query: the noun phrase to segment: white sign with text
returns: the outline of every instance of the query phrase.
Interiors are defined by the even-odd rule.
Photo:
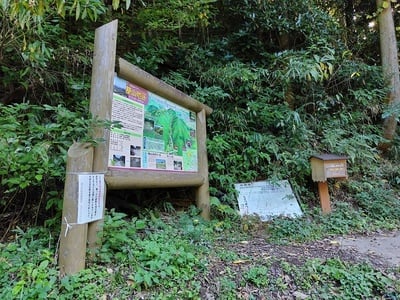
[[[103,203],[105,188],[104,174],[78,174],[79,189],[78,206],[77,219],[77,223],[80,224],[90,223],[91,222],[102,219],[103,215],[103,209],[104,205]]]
[[[241,183],[235,184],[235,188],[238,192],[238,203],[241,216],[250,215],[258,215],[262,221],[267,221],[274,217],[280,216],[295,217],[301,216],[302,212],[288,180],[282,180],[275,183],[267,181],[262,181],[247,183]]]

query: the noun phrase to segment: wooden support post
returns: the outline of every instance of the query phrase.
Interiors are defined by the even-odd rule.
[[[328,185],[327,181],[323,181],[325,182],[318,182],[318,189],[320,200],[322,211],[325,215],[325,213],[330,213],[331,211],[330,198],[328,189]]]
[[[93,147],[88,143],[74,143],[69,149],[67,155],[66,175],[64,191],[64,195],[62,219],[59,253],[59,262],[61,276],[73,274],[80,271],[85,268],[85,263],[87,236],[87,224],[77,224],[79,189],[79,181],[78,172],[91,172],[93,161]]]
[[[111,120],[111,111],[113,91],[115,66],[116,48],[118,21],[117,19],[96,29],[95,37],[91,89],[90,100],[90,111],[93,117],[96,117],[101,120]],[[108,168],[108,157],[109,131],[104,128],[96,128],[94,134],[94,138],[101,138],[106,141],[97,145],[94,151],[93,168],[93,172],[106,172]],[[88,228],[88,247],[92,258],[101,244],[101,235],[103,223],[103,218],[101,220],[89,223]],[[105,206],[106,189],[105,189],[103,202]]]
[[[197,122],[196,126],[197,128],[198,150],[198,173],[205,179],[202,185],[196,188],[196,204],[201,210],[201,215],[204,219],[209,220],[210,218],[210,204],[209,191],[208,168],[208,163],[206,143],[206,112],[203,108],[197,115]]]

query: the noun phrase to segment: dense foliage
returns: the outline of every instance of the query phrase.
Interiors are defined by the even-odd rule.
[[[213,108],[213,114],[207,119],[210,186],[214,206],[213,217],[222,219],[236,209],[236,195],[233,184],[247,181],[289,179],[300,201],[307,218],[296,223],[280,218],[270,226],[276,230],[271,235],[279,241],[288,235],[295,235],[298,240],[320,237],[325,234],[398,227],[400,218],[399,192],[400,174],[397,162],[400,156],[400,143],[396,137],[389,152],[382,154],[377,146],[382,142],[382,118],[394,112],[386,107],[385,98],[387,92],[379,65],[379,54],[375,3],[355,0],[351,1],[181,0],[100,1],[94,0],[56,1],[49,0],[27,1],[6,1],[0,3],[0,220],[5,225],[0,238],[5,238],[17,224],[22,226],[37,223],[58,224],[62,196],[66,151],[74,140],[91,141],[91,130],[100,123],[87,114],[95,28],[113,19],[119,19],[117,53],[124,58]],[[169,266],[163,274],[152,274],[151,255],[157,254],[159,243],[166,243],[163,236],[154,236],[154,241],[148,245],[139,241],[132,241],[131,249],[120,248],[124,257],[140,255],[135,249],[155,248],[143,253],[141,269],[132,272],[134,288],[145,288],[179,274],[190,281],[193,275],[189,270],[181,271],[182,266],[200,267],[201,263],[194,257],[188,254],[171,266],[171,255],[190,251],[188,244],[172,243],[160,264]],[[346,155],[349,159],[349,180],[340,182],[332,181],[330,185],[332,201],[339,216],[325,217],[319,215],[315,186],[311,179],[309,159],[311,155],[325,152]],[[38,277],[49,264],[49,253],[43,252],[40,260],[22,270],[20,285],[2,292],[4,296],[20,294],[26,284],[24,275],[34,272]],[[46,278],[40,278],[43,295],[47,295],[55,278],[50,272]],[[333,261],[327,266],[310,265],[328,276],[331,271],[341,267],[339,262]],[[74,283],[65,278],[60,288],[73,294]],[[259,268],[246,274],[247,280],[255,282]],[[11,253],[19,247],[11,245],[4,253]],[[70,279],[84,282],[86,278]],[[2,284],[9,278],[1,277]],[[101,258],[107,261],[107,252]]]
[[[56,208],[62,186],[65,152],[72,141],[88,137],[91,126],[87,114],[94,29],[100,24],[115,18],[119,19],[118,53],[126,59],[212,107],[214,111],[208,122],[208,145],[210,169],[211,193],[224,203],[235,208],[235,193],[232,183],[266,179],[289,179],[305,205],[316,205],[315,189],[310,179],[309,158],[312,154],[326,152],[347,155],[349,159],[350,182],[340,184],[347,197],[353,199],[352,180],[387,181],[389,189],[395,190],[399,179],[391,163],[399,156],[396,139],[388,156],[383,159],[376,146],[382,142],[381,134],[382,116],[386,115],[384,81],[377,63],[377,31],[368,23],[373,20],[375,7],[356,1],[345,2],[305,1],[236,1],[224,0],[111,2],[74,0],[66,3],[62,1],[13,2],[3,1],[0,7],[1,29],[1,122],[0,133],[2,146],[1,205],[3,213],[19,210],[30,190],[29,207],[39,213],[44,207]]]

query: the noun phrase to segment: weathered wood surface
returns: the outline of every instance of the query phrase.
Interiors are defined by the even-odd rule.
[[[197,115],[197,133],[198,155],[198,173],[205,179],[203,184],[197,188],[195,192],[196,198],[196,203],[197,207],[201,209],[201,214],[204,219],[210,219],[210,205],[209,192],[208,169],[208,160],[206,144],[206,111],[202,109]]]
[[[156,188],[179,187],[201,186],[205,181],[204,177],[196,173],[167,172],[139,170],[120,170],[110,169],[106,174],[105,179],[109,190],[137,188]]]
[[[74,143],[69,149],[67,155],[66,176],[65,183],[61,231],[59,253],[59,262],[60,272],[62,276],[76,273],[84,269],[85,263],[87,236],[87,224],[77,224],[79,192],[79,172],[92,172],[93,149],[89,143]]]
[[[323,213],[326,214],[331,212],[330,196],[329,195],[328,184],[325,180],[325,182],[318,182],[318,189],[320,200],[321,208]]]
[[[115,69],[116,46],[118,26],[118,21],[115,20],[96,29],[95,36],[92,76],[90,99],[90,111],[93,117],[97,117],[100,120],[111,120],[111,113],[113,89]],[[106,172],[108,167],[109,132],[104,128],[96,128],[94,132],[94,138],[101,138],[105,139],[105,143],[99,143],[95,148],[93,164],[93,172]],[[88,245],[92,255],[101,246],[101,236],[98,234],[102,232],[103,219],[93,222],[88,225]]]

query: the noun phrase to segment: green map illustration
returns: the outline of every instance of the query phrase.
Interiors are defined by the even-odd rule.
[[[183,156],[184,151],[197,150],[196,138],[195,137],[196,125],[195,114],[186,109],[176,105],[173,105],[165,100],[154,95],[149,96],[149,102],[145,108],[145,116],[144,137],[161,140],[163,144],[163,152],[180,156]]]

